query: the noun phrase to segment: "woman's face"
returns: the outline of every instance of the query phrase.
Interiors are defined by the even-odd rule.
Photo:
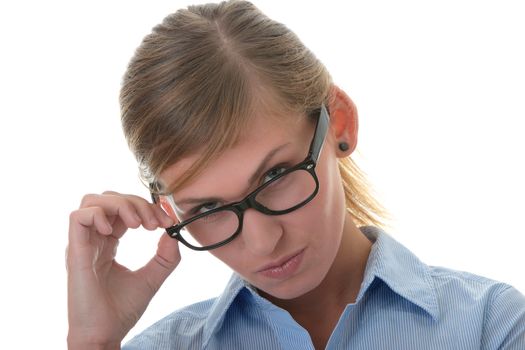
[[[269,216],[252,209],[245,211],[242,231],[230,244],[209,251],[239,274],[253,286],[279,299],[292,299],[307,293],[319,285],[326,275],[336,256],[342,236],[345,213],[345,200],[337,163],[335,140],[329,128],[316,170],[320,185],[318,195],[304,206],[290,213],[277,216]],[[314,132],[314,124],[301,116],[284,117],[262,115],[255,115],[241,140],[233,147],[225,151],[215,160],[193,181],[172,195],[176,204],[188,198],[214,197],[222,199],[219,205],[241,200],[261,183],[249,183],[250,178],[266,157],[260,177],[280,164],[296,165],[306,157]],[[165,183],[172,183],[198,158],[198,154],[176,163],[161,174],[161,180]],[[191,208],[181,206],[182,211]]]

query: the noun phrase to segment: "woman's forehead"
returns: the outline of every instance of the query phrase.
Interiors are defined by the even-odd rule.
[[[182,196],[188,192],[194,191],[195,188],[204,189],[216,186],[214,179],[230,179],[233,173],[240,176],[250,173],[272,152],[277,154],[292,150],[298,147],[303,148],[294,141],[301,138],[305,128],[308,124],[305,119],[298,116],[257,115],[252,118],[233,146],[225,150],[212,159],[202,171],[174,194]],[[201,150],[195,152],[172,165],[162,172],[160,178],[162,187],[170,188],[191,167],[200,159],[205,146]]]

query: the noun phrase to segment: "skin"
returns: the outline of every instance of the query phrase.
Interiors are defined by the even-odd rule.
[[[289,312],[295,320],[309,332],[316,349],[324,348],[345,306],[354,301],[359,290],[371,245],[354,223],[345,208],[344,194],[336,159],[352,154],[357,143],[358,120],[355,105],[342,90],[334,86],[332,92],[334,98],[329,107],[331,113],[330,126],[316,170],[320,183],[319,193],[310,203],[294,212],[280,216],[267,216],[252,209],[245,212],[243,231],[233,242],[210,252],[259,290],[260,294]],[[68,276],[69,335],[67,340],[71,348],[118,348],[121,340],[142,314],[151,298],[181,260],[177,242],[163,234],[157,252],[150,262],[137,272],[130,271],[115,262],[116,244],[128,228],[135,228],[141,225],[150,230],[171,225],[178,220],[174,215],[170,218],[163,210],[139,197],[109,192],[100,195],[86,195],[79,209],[70,215],[69,252],[67,256]],[[253,117],[252,124],[238,144],[226,151],[192,182],[173,195],[176,202],[189,197],[221,197],[227,203],[241,199],[259,184],[248,184],[248,179],[268,152],[278,146],[285,145],[269,162],[265,171],[282,162],[294,164],[305,158],[314,130],[313,125],[302,118],[270,116],[262,112]],[[263,267],[299,252],[303,250],[301,263],[295,273],[285,279],[270,278],[259,272]],[[166,185],[175,180],[196,159],[197,154],[169,167],[161,175],[161,179]],[[346,151],[339,150],[338,144],[344,141],[351,147]],[[238,160],[243,159],[241,168]]]

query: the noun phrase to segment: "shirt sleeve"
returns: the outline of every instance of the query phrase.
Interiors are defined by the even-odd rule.
[[[482,338],[483,349],[517,350],[521,350],[525,349],[525,296],[516,289],[510,286],[502,284],[499,292],[495,293],[491,303],[487,307]]]

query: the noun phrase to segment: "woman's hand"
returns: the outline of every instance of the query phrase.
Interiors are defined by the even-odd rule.
[[[124,195],[114,192],[105,192],[101,195],[85,195],[79,209],[70,213],[69,242],[67,251],[68,289],[68,317],[69,325],[68,344],[71,349],[93,349],[106,348],[119,349],[121,341],[142,315],[151,299],[165,280],[180,262],[180,254],[177,241],[164,234],[160,238],[156,254],[146,265],[136,271],[131,271],[115,261],[116,250],[120,239],[129,228],[137,228],[141,225],[148,230],[154,230],[160,227],[165,228],[175,223],[158,205],[151,204],[141,197],[130,195]]]

